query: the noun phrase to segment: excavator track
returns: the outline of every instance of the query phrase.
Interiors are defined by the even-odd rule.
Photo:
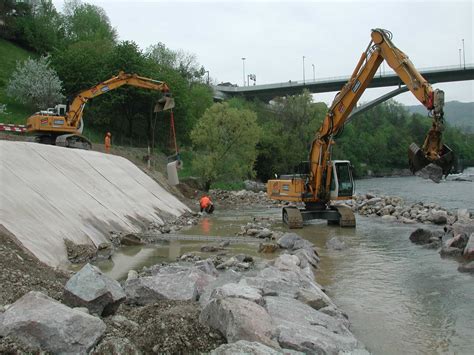
[[[88,150],[92,149],[92,145],[91,143],[88,139],[83,136],[75,134],[64,134],[66,135],[61,135],[56,138],[55,144],[58,146],[80,149]]]
[[[355,216],[351,208],[344,206],[334,206],[335,210],[336,208],[340,215],[339,223],[338,223],[340,227],[347,227],[352,228],[356,226],[356,221]]]
[[[282,208],[282,217],[283,223],[287,225],[290,229],[294,229],[303,228],[303,219],[302,215],[300,211],[297,207],[291,206],[287,207]]]

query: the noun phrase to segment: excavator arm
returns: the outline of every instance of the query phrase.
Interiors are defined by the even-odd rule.
[[[120,71],[118,75],[106,81],[96,85],[93,87],[79,93],[74,99],[70,105],[67,114],[67,121],[70,126],[77,127],[80,123],[84,107],[88,100],[92,99],[105,93],[118,88],[124,85],[129,85],[146,89],[160,91],[164,93],[169,93],[169,87],[165,82],[159,81],[144,77],[139,76],[135,74],[127,74]],[[166,102],[167,106],[162,109],[168,109],[171,104],[172,106],[171,99]]]

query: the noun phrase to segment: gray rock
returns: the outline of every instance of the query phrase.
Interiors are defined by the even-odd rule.
[[[412,232],[409,238],[413,243],[422,245],[430,243],[430,238],[434,237],[433,236],[432,232],[428,230],[421,228],[419,228]]]
[[[397,218],[394,212],[394,215],[386,215],[382,216],[382,220],[388,222],[393,222],[397,220]]]
[[[443,257],[457,257],[462,255],[463,251],[464,250],[453,247],[449,247],[443,246],[440,251],[440,255]]]
[[[347,248],[346,244],[342,241],[336,237],[333,237],[326,242],[326,247],[331,250],[343,250]]]
[[[72,309],[79,311],[84,312],[82,313],[90,314],[89,309],[85,307],[75,307]]]
[[[256,235],[257,238],[263,239],[272,237],[273,233],[273,232],[266,228],[262,229],[264,230],[259,231]]]
[[[470,236],[473,232],[474,234],[474,220],[470,220],[468,221],[458,221],[452,225],[452,229],[454,236],[455,236],[459,234],[464,234],[468,236]]]
[[[310,292],[319,293],[321,289],[314,281],[313,277],[310,276],[301,269],[297,270],[280,270],[274,266],[269,266],[258,272],[255,276],[249,277],[243,277],[238,284],[254,287],[262,290],[264,295],[284,295],[288,297],[296,297],[296,294],[299,290],[304,289]]]
[[[469,238],[464,234],[459,234],[454,237],[450,239],[445,242],[444,246],[448,247],[452,247],[464,250],[464,249],[468,243]]]
[[[466,209],[458,209],[457,212],[457,220],[461,222],[469,222],[470,218],[470,214],[468,210]]]
[[[201,252],[216,252],[222,250],[222,249],[219,245],[215,245],[209,244],[211,245],[205,245],[201,246]]]
[[[474,261],[472,261],[466,264],[463,264],[458,267],[458,271],[466,273],[469,273],[474,274]]]
[[[236,342],[228,344],[224,344],[215,349],[216,350],[211,351],[211,355],[232,355],[236,354],[247,355],[278,355],[283,353],[272,348],[262,344],[258,342],[252,342],[241,340]]]
[[[330,299],[323,291],[319,290],[319,292],[312,290],[310,291],[303,289],[296,291],[296,299],[306,304],[316,310],[329,306],[334,306],[333,302]]]
[[[129,234],[121,236],[120,240],[121,244],[126,246],[143,245],[144,243],[144,241],[138,236],[134,234]]]
[[[278,339],[280,346],[291,349],[307,353],[326,354],[337,354],[341,351],[350,351],[360,347],[359,343],[343,323],[296,300],[282,297],[265,297],[266,304],[266,308],[277,329]]]
[[[468,260],[473,260],[474,258],[474,234],[473,232],[470,236],[468,241],[464,249],[463,253],[463,257]]]
[[[128,327],[126,328],[137,329],[139,326],[139,324],[131,320],[130,320],[124,316],[120,315],[113,315],[115,316],[111,317],[111,321],[118,325]]]
[[[283,254],[274,260],[274,266],[280,270],[294,270],[298,271],[299,270],[300,260],[296,255]]]
[[[237,298],[227,298],[223,299],[213,299],[205,306],[200,315],[200,322],[212,328],[221,332],[226,338],[229,343],[241,340],[256,341],[274,348],[279,348],[276,338],[275,328],[270,317],[265,309],[254,302],[248,300]]]
[[[130,280],[138,278],[138,274],[137,271],[133,270],[129,270],[127,277],[127,281]]]
[[[261,253],[274,253],[280,249],[279,245],[277,243],[267,242],[265,243],[260,243],[259,245],[258,252]]]
[[[428,220],[435,224],[446,224],[448,215],[446,211],[438,210],[436,210],[432,209],[428,217]]]
[[[211,294],[211,299],[223,299],[228,297],[235,298],[240,298],[248,300],[256,303],[260,305],[263,305],[262,291],[258,289],[252,287],[239,284],[235,283],[229,283],[215,289]]]
[[[213,281],[206,286],[203,291],[199,298],[199,302],[201,307],[205,307],[210,300],[211,295],[213,291],[217,288],[225,285],[229,283],[237,283],[242,279],[242,274],[231,269],[230,269],[221,273],[218,278]]]
[[[18,300],[5,312],[0,315],[0,337],[11,336],[29,346],[38,347],[45,351],[63,354],[87,354],[105,333],[106,325],[101,319],[70,308],[39,292],[31,291]]]
[[[417,222],[409,218],[403,217],[402,217],[401,221],[405,224],[414,224]]]
[[[213,276],[217,276],[218,274],[218,272],[215,267],[214,264],[211,259],[204,259],[206,260],[202,260],[195,262],[194,268],[200,270],[205,273]]]
[[[233,256],[240,262],[254,262],[253,257],[245,254],[237,254]]]
[[[87,263],[82,269],[69,279],[64,288],[64,303],[72,307],[87,307],[91,313],[106,316],[114,313],[120,305],[125,299],[126,295],[119,283],[105,275],[96,267]]]
[[[156,275],[148,277],[143,277],[125,282],[125,291],[127,295],[127,302],[140,305],[152,303],[162,299],[175,300],[197,300],[200,294],[208,284],[215,280],[213,276],[206,274],[200,270],[193,269],[185,271],[180,271],[173,273],[160,273]]]
[[[298,240],[302,239],[300,236],[295,233],[285,233],[277,242],[280,246],[281,248],[288,249],[293,249],[294,243]]]
[[[435,164],[432,163],[415,173],[415,175],[421,177],[425,179],[430,179],[436,183],[439,183],[441,180],[443,175],[442,168],[439,166]]]
[[[140,350],[127,338],[119,337],[109,337],[100,342],[100,343],[91,353],[91,355],[114,354],[138,355],[142,354]]]
[[[311,248],[299,249],[295,251],[291,251],[291,255],[292,254],[298,257],[300,261],[300,267],[304,268],[309,265],[310,265],[315,268],[317,268],[320,261],[319,257],[312,247]]]
[[[235,257],[231,257],[222,263],[216,266],[217,271],[218,270],[221,270],[229,268],[233,266],[237,266],[235,265],[239,263],[239,262],[237,258]]]

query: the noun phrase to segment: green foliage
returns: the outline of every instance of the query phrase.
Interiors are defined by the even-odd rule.
[[[102,8],[92,4],[84,3],[78,0],[71,0],[65,2],[64,10],[65,14],[64,19],[64,27],[66,40],[70,42],[87,41],[97,41],[116,42],[117,34],[114,28],[113,28],[107,15]]]
[[[6,94],[6,88],[8,81],[16,67],[16,62],[25,60],[30,56],[34,58],[35,56],[31,53],[8,41],[0,39],[0,56],[1,60],[0,71],[0,103],[8,105],[6,108],[7,114],[3,113],[0,116],[0,122],[18,124],[25,124],[26,119],[34,110],[34,108],[16,101],[10,98]]]
[[[232,182],[254,176],[253,166],[257,155],[256,145],[260,135],[260,131],[255,113],[249,110],[232,108],[226,103],[218,103],[208,108],[191,133],[191,137],[196,154],[193,164],[193,169],[205,182],[208,189],[214,181]]]
[[[313,103],[311,95],[307,90],[300,95],[297,95],[276,99],[274,103],[270,105],[263,105],[255,102],[252,104],[261,107],[257,110],[259,119],[259,123],[265,133],[260,140],[258,145],[259,153],[256,166],[258,177],[265,181],[276,174],[290,173],[294,171],[295,166],[302,161],[307,160],[310,145],[315,134],[321,123],[327,108],[324,104]]]

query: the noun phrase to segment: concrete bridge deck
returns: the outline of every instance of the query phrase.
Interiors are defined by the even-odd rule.
[[[214,86],[215,96],[216,99],[223,99],[240,96],[250,100],[257,98],[263,101],[268,101],[275,97],[298,94],[307,89],[313,93],[335,92],[340,90],[350,77],[348,74],[347,76],[324,78],[315,80],[293,81],[269,84],[250,86]],[[464,67],[456,66],[450,66],[419,69],[421,75],[431,84],[443,82],[454,82],[459,81],[474,80],[474,64],[468,64]],[[373,80],[369,84],[369,88],[396,86],[400,86],[404,85],[395,72],[387,70],[383,75],[377,73]]]

